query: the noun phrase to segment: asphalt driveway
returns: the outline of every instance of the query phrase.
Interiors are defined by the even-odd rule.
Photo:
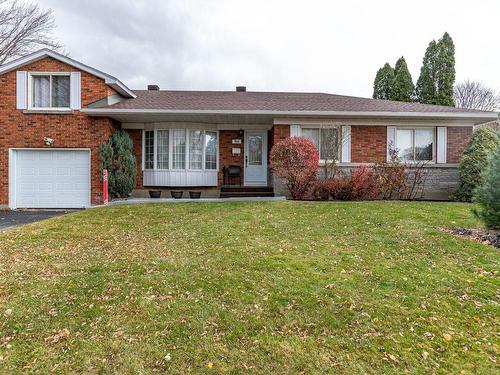
[[[21,211],[12,211],[6,210],[4,211],[0,210],[0,232],[9,228],[18,226],[43,220],[53,217],[65,214],[72,211],[66,210],[43,210]]]

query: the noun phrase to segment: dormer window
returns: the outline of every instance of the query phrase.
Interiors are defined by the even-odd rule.
[[[70,73],[52,73],[48,74],[42,73],[41,74],[33,73],[30,76],[30,85],[31,91],[29,96],[30,100],[30,109],[70,109]]]

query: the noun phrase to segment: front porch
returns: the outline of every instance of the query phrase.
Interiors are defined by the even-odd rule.
[[[138,183],[134,196],[147,196],[148,190],[164,190],[169,196],[170,190],[201,191],[203,197],[274,196],[272,177],[269,167],[269,153],[276,139],[275,126],[262,124],[238,125],[214,124],[174,123],[163,122],[138,124],[122,123],[122,128],[130,132],[136,145],[135,150],[138,161]]]

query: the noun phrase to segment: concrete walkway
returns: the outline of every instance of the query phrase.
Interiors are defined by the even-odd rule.
[[[208,202],[233,202],[256,201],[285,201],[287,197],[281,196],[275,197],[247,197],[225,198],[211,198],[189,199],[158,198],[157,199],[147,198],[134,198],[119,200],[114,200],[108,203],[109,206],[116,205],[143,204],[146,203],[185,203]],[[95,207],[103,207],[101,206],[92,206]]]

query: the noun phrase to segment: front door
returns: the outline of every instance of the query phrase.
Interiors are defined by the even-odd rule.
[[[267,186],[267,131],[245,131],[245,143],[244,147],[245,155],[245,171],[244,173],[245,185]]]

